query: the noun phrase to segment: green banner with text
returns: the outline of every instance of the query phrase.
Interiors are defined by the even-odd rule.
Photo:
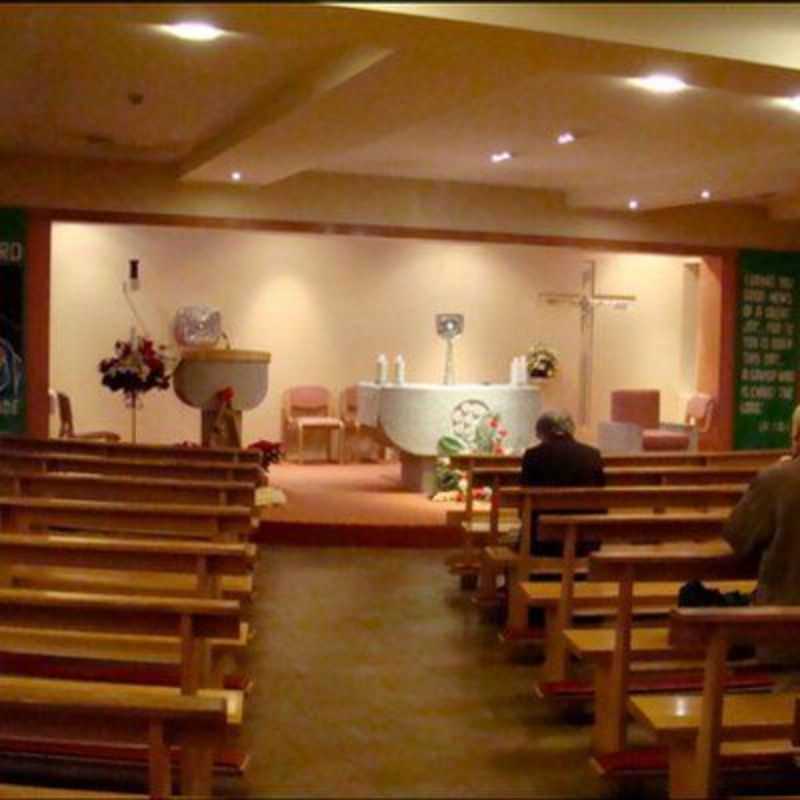
[[[734,432],[734,449],[768,449],[789,447],[791,419],[796,402],[795,396],[799,355],[797,321],[800,310],[800,253],[746,250],[739,254],[739,298],[737,312],[737,333]]]
[[[0,208],[0,433],[22,434],[26,432],[26,399],[24,349],[26,236],[27,229],[25,212],[19,209]]]

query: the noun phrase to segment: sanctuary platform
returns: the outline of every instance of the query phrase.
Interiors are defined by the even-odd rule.
[[[411,548],[452,548],[461,545],[461,529],[447,522],[447,512],[462,510],[463,505],[454,503],[434,503],[424,495],[404,489],[399,462],[376,464],[278,464],[270,467],[270,485],[281,489],[288,497],[285,505],[260,509],[261,523],[257,538],[260,543],[317,546],[406,547]]]

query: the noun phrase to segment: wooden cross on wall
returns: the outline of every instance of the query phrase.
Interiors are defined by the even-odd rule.
[[[579,370],[579,424],[589,424],[591,405],[592,373],[594,328],[594,310],[600,306],[607,306],[619,310],[624,310],[637,299],[635,295],[607,294],[598,294],[595,289],[595,263],[589,260],[581,275],[581,294],[563,293],[539,293],[539,299],[553,305],[566,304],[578,307],[581,311],[580,322],[581,348]]]

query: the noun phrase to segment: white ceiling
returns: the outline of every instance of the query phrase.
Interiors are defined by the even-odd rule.
[[[778,98],[800,94],[800,4],[329,4],[200,4],[3,5],[0,29],[0,101],[6,111],[0,129],[0,153],[153,162],[181,181],[228,182],[235,170],[249,186],[267,185],[302,172],[333,172],[509,185],[562,192],[569,206],[621,210],[635,196],[642,210],[699,203],[702,189],[712,191],[712,202],[766,203],[777,217],[795,216],[800,208],[796,161],[800,150],[800,114],[776,103]],[[158,25],[190,19],[211,21],[230,33],[213,43],[185,43],[165,35]],[[692,88],[677,95],[654,95],[632,85],[629,78],[664,70],[684,78]],[[565,129],[576,133],[575,143],[559,147],[554,138]],[[488,156],[503,149],[513,152],[513,159],[494,166]]]

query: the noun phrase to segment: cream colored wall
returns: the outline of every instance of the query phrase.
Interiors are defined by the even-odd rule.
[[[273,357],[268,398],[261,407],[245,415],[245,440],[279,437],[280,393],[288,385],[314,382],[338,389],[373,375],[376,354],[404,353],[409,381],[440,381],[444,358],[444,344],[434,335],[434,314],[445,310],[465,313],[466,332],[456,345],[458,381],[507,381],[509,359],[539,339],[557,348],[564,364],[560,376],[545,388],[545,404],[577,410],[578,310],[565,306],[550,306],[538,301],[539,291],[577,292],[587,257],[597,261],[597,290],[638,294],[639,302],[627,312],[598,310],[593,408],[595,419],[607,417],[609,389],[628,385],[662,388],[665,412],[674,417],[680,364],[682,258],[587,253],[568,249],[358,237],[320,236],[175,228],[59,223],[53,227],[52,270],[51,385],[72,395],[78,429],[113,429],[128,436],[129,422],[120,397],[101,387],[96,363],[110,353],[115,338],[128,335],[132,319],[121,292],[129,258],[140,258],[142,289],[133,297],[151,333],[160,341],[171,341],[170,324],[177,306],[205,302],[221,308],[225,327],[235,347],[270,350]],[[139,417],[140,440],[163,442],[197,439],[199,413],[181,404],[171,391],[148,394]]]

